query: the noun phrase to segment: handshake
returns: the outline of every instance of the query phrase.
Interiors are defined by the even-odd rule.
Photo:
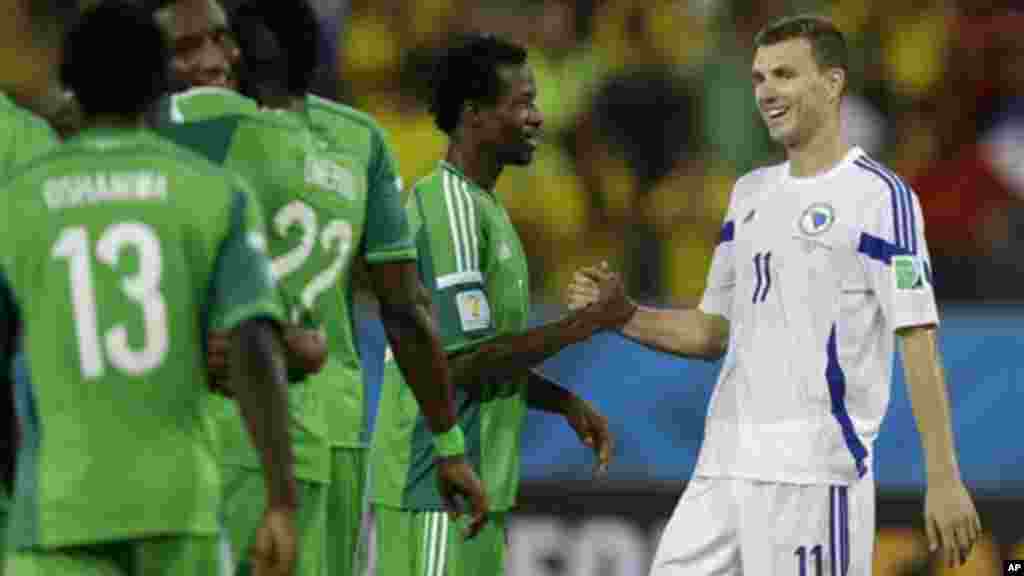
[[[566,297],[568,307],[576,317],[599,330],[610,330],[619,329],[631,319],[638,307],[626,294],[625,287],[620,276],[610,270],[605,261],[599,265],[582,268],[576,272],[568,287]]]

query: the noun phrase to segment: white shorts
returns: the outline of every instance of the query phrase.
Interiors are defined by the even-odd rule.
[[[656,576],[867,576],[871,574],[875,526],[875,491],[873,477],[870,473],[852,486],[784,484],[743,479],[696,477],[689,483],[661,537],[650,574]]]

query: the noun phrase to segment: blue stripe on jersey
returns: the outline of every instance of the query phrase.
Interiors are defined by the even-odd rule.
[[[831,402],[831,410],[839,425],[846,444],[856,464],[858,475],[862,477],[867,471],[865,461],[867,450],[856,434],[845,404],[846,381],[844,372],[838,361],[836,327],[833,323],[827,345],[827,356],[826,379],[828,383]]]
[[[906,255],[907,251],[881,238],[866,233],[862,233],[858,246],[858,252],[867,256],[872,259],[879,261],[886,265],[890,265],[892,257],[898,255]]]
[[[839,498],[839,512],[840,518],[839,522],[841,535],[840,540],[841,559],[840,572],[841,576],[847,576],[849,571],[850,559],[849,523],[848,506],[848,486],[838,486]]]
[[[765,279],[765,283],[760,300],[763,302],[766,298],[769,292],[771,285],[771,276],[770,269],[771,252],[765,252],[763,259],[763,263]]]
[[[731,221],[726,221],[723,225],[720,233],[719,244],[725,243],[733,241],[735,234],[735,226],[734,222],[730,220]]]
[[[761,263],[762,255],[761,253],[757,253],[754,258],[754,265],[756,276],[756,285],[753,293],[752,300],[753,303],[757,303],[763,281],[761,271]]]
[[[914,244],[910,234],[914,223],[908,223],[907,213],[907,205],[910,200],[908,191],[899,179],[883,168],[877,166],[863,156],[854,161],[855,165],[878,176],[890,188],[893,216],[893,224],[895,236],[895,244],[899,247],[910,252]],[[912,206],[909,211],[911,219],[913,212]]]
[[[836,486],[829,486],[829,530],[830,558],[830,568],[831,576],[837,576],[838,555],[837,552],[837,539],[838,535],[836,529],[836,523],[837,497]]]
[[[867,156],[862,156],[864,160],[886,175],[895,183],[902,202],[902,207],[905,226],[905,231],[907,234],[905,243],[911,254],[917,254],[916,217],[911,193],[909,188],[901,178],[882,164]]]
[[[39,541],[39,508],[38,504],[39,476],[39,455],[41,443],[41,427],[26,356],[20,352],[14,357],[13,366],[15,405],[20,425],[20,442],[16,464],[14,491],[8,518],[8,545],[18,548],[25,548],[37,545]]]

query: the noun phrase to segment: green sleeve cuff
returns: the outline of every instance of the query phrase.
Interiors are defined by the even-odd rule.
[[[433,444],[438,457],[445,458],[456,456],[461,456],[465,454],[465,441],[463,432],[457,423],[444,433],[433,435]]]
[[[365,259],[366,263],[374,264],[409,261],[413,261],[417,260],[417,250],[413,247],[391,250],[380,250],[366,254]]]
[[[260,302],[236,308],[217,322],[215,328],[219,330],[231,330],[235,328],[245,321],[258,318],[264,318],[280,325],[285,324],[285,318],[281,307],[275,303],[271,302]]]

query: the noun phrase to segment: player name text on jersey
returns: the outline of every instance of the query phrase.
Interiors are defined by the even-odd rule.
[[[135,200],[151,200],[166,201],[168,186],[167,177],[159,172],[147,171],[125,171],[123,172],[100,172],[47,179],[44,183],[42,192],[46,204],[50,211],[112,201]]]

